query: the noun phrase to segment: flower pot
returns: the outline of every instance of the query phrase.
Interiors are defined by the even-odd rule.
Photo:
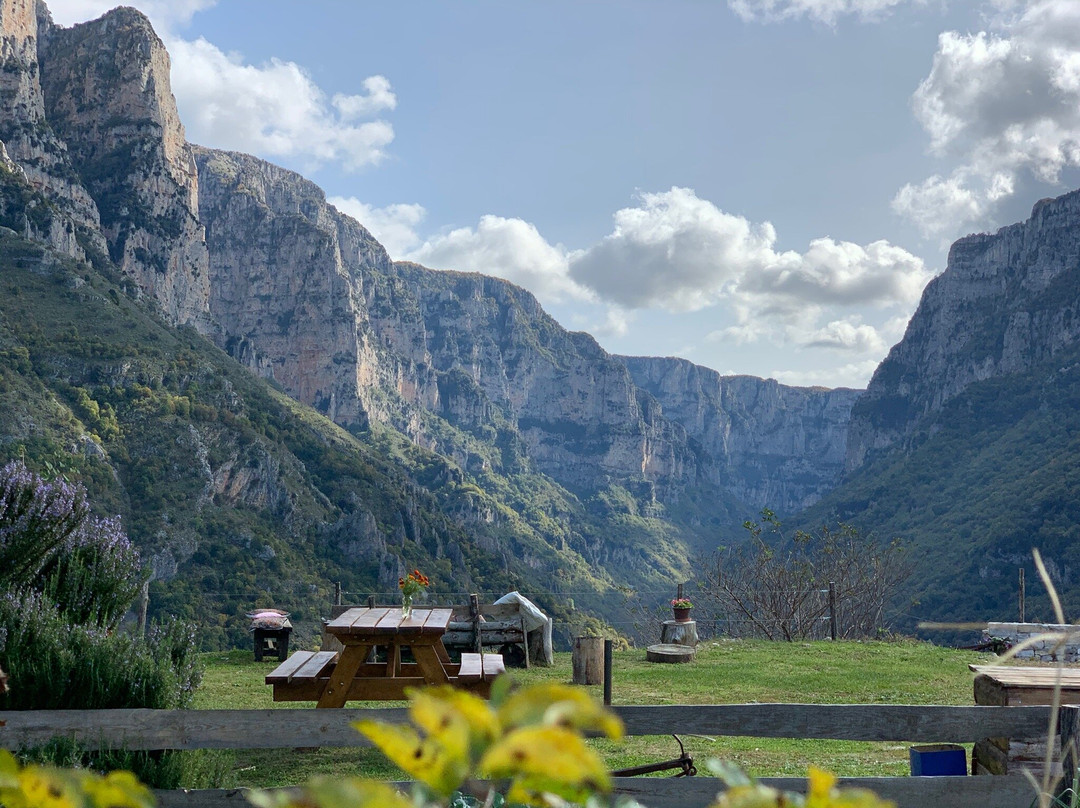
[[[673,608],[674,618],[676,622],[689,622],[691,610],[690,608]]]

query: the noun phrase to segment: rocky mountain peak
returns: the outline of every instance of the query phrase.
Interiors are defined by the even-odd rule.
[[[877,369],[866,392],[854,408],[848,443],[847,468],[854,469],[878,452],[905,440],[920,420],[941,407],[974,382],[1030,369],[1080,340],[1080,191],[1036,203],[1027,221],[1005,227],[992,234],[978,234],[958,240],[951,248],[946,270],[928,285],[904,336]]]
[[[96,203],[111,259],[159,303],[171,322],[209,328],[208,307],[209,290],[208,259],[203,228],[198,219],[198,172],[171,92],[169,56],[146,17],[135,9],[121,7],[95,20],[67,28],[52,27],[39,42],[38,55],[47,120],[69,148],[74,169]]]

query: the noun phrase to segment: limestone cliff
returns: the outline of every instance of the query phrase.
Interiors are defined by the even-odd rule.
[[[170,87],[168,54],[145,16],[131,8],[118,8],[91,22],[68,28],[45,25],[37,45],[46,120],[68,146],[76,173],[95,200],[112,261],[160,304],[166,317],[175,324],[191,323],[205,329],[209,290],[205,233],[197,218],[198,183],[194,160],[184,135]]]
[[[97,207],[72,167],[66,146],[51,128],[46,116],[38,63],[39,29],[48,30],[52,25],[45,7],[34,0],[0,0],[0,111],[0,137],[11,160],[18,165],[18,172],[32,187],[45,193],[57,211],[47,216],[26,216],[18,231],[72,257],[84,257],[77,236],[100,250],[104,250]]]
[[[621,478],[645,478],[663,485],[693,483],[697,466],[680,429],[662,418],[656,404],[637,390],[627,370],[586,335],[567,333],[545,313],[531,294],[507,282],[475,274],[433,271],[410,263],[394,263],[364,228],[326,203],[323,192],[301,176],[248,156],[195,148],[202,185],[199,211],[207,227],[211,259],[211,311],[222,327],[221,343],[232,355],[343,425],[362,425],[368,418],[395,426],[425,447],[453,456],[456,451],[429,428],[426,416],[436,416],[463,430],[494,429],[496,419],[509,423],[538,467],[567,486],[591,489]]]
[[[847,468],[854,469],[881,451],[905,440],[922,417],[940,408],[974,382],[1025,371],[1076,344],[1080,336],[1080,192],[1036,203],[1029,220],[1000,229],[997,233],[974,235],[957,241],[950,250],[947,269],[928,285],[904,337],[876,370],[866,392],[854,408],[847,446]]]
[[[813,503],[834,485],[844,466],[846,432],[851,408],[860,391],[848,389],[800,388],[748,376],[727,376],[678,358],[623,357],[637,385],[655,396],[665,415],[683,427],[702,453],[700,463],[717,484],[744,502],[790,514]]]

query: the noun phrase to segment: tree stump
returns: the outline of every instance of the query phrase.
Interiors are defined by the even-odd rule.
[[[673,644],[694,647],[698,644],[698,638],[696,622],[692,620],[683,622],[674,620],[665,620],[662,625],[661,644]]]
[[[648,647],[646,658],[648,662],[671,663],[684,663],[693,661],[696,655],[696,649],[689,646],[677,644],[656,644]]]
[[[572,656],[573,684],[602,684],[604,671],[603,637],[577,637],[574,642]]]

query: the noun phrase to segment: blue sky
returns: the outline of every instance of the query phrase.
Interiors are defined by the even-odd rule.
[[[191,142],[244,151],[300,171],[321,185],[335,204],[370,228],[396,258],[505,277],[530,289],[566,328],[589,331],[612,353],[682,356],[725,373],[747,373],[797,384],[864,387],[877,363],[901,336],[925,283],[944,268],[950,240],[1025,218],[1035,200],[1071,189],[1080,175],[1080,4],[1074,0],[845,0],[336,0],[136,0],[168,45],[173,61],[173,89]],[[56,22],[67,25],[97,16],[112,5],[98,0],[49,1]]]

